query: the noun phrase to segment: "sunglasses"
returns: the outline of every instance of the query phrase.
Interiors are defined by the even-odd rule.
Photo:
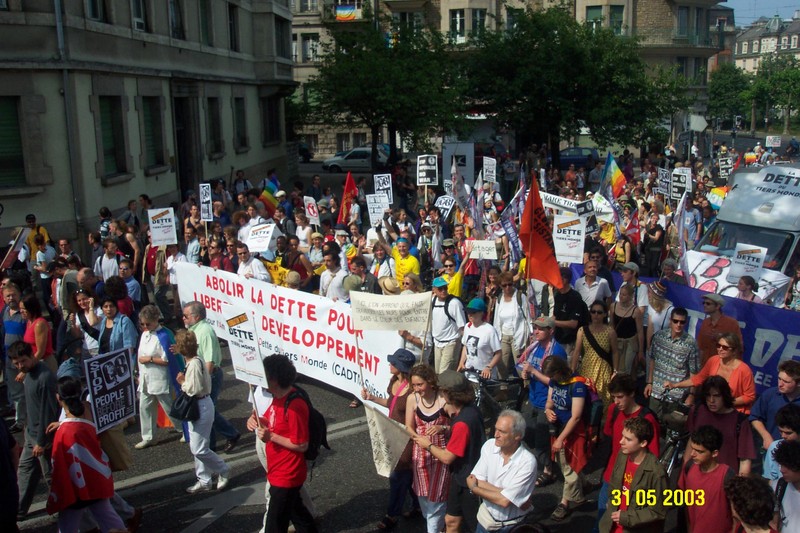
[[[606,312],[602,310],[591,310],[590,313],[596,315],[602,315],[606,314]]]
[[[500,285],[502,286],[500,287],[513,287],[513,283],[504,283]]]
[[[672,319],[672,323],[677,324],[684,324],[688,321],[686,320]]]
[[[445,264],[444,267],[447,268],[454,268],[455,265],[451,264]]]
[[[717,343],[716,347],[718,350],[727,351],[731,351],[733,348],[730,346]]]

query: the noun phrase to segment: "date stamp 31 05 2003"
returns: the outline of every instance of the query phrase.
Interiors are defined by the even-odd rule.
[[[701,489],[694,490],[690,489],[666,489],[660,492],[654,489],[639,490],[633,491],[615,489],[610,491],[610,498],[609,503],[614,506],[622,506],[629,507],[634,505],[638,507],[653,506],[660,504],[666,507],[701,506],[705,505],[705,491]]]

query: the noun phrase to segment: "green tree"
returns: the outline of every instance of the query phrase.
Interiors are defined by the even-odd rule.
[[[598,29],[576,22],[568,10],[558,7],[542,11],[527,10],[516,18],[514,28],[486,31],[475,40],[476,50],[470,57],[469,73],[470,96],[492,110],[501,124],[531,138],[547,139],[553,149],[560,138],[574,133],[580,126],[589,126],[592,139],[603,147],[613,143],[633,144],[646,142],[646,133],[656,130],[655,125],[685,105],[685,81],[671,72],[650,70],[641,58],[637,39],[617,36],[611,30]]]
[[[746,93],[751,83],[751,76],[731,63],[724,63],[710,75],[708,86],[708,96],[709,100],[708,111],[709,115],[715,118],[726,119],[738,115],[746,114],[750,104],[748,100],[743,97]]]

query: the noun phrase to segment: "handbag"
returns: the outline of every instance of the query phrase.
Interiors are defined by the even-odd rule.
[[[173,404],[170,410],[170,416],[183,421],[196,421],[200,416],[198,403],[196,397],[188,395],[181,391],[173,403]]]

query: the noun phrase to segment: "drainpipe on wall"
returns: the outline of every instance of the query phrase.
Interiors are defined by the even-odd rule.
[[[79,248],[83,248],[82,229],[84,225],[80,215],[80,208],[78,196],[78,185],[75,170],[75,163],[77,159],[73,137],[74,127],[74,119],[71,105],[72,101],[72,94],[69,82],[69,70],[67,66],[67,57],[61,0],[53,0],[56,25],[57,41],[59,61],[63,66],[61,70],[62,76],[62,88],[67,135],[66,135],[69,163],[69,171],[74,213],[76,224],[76,230]]]

